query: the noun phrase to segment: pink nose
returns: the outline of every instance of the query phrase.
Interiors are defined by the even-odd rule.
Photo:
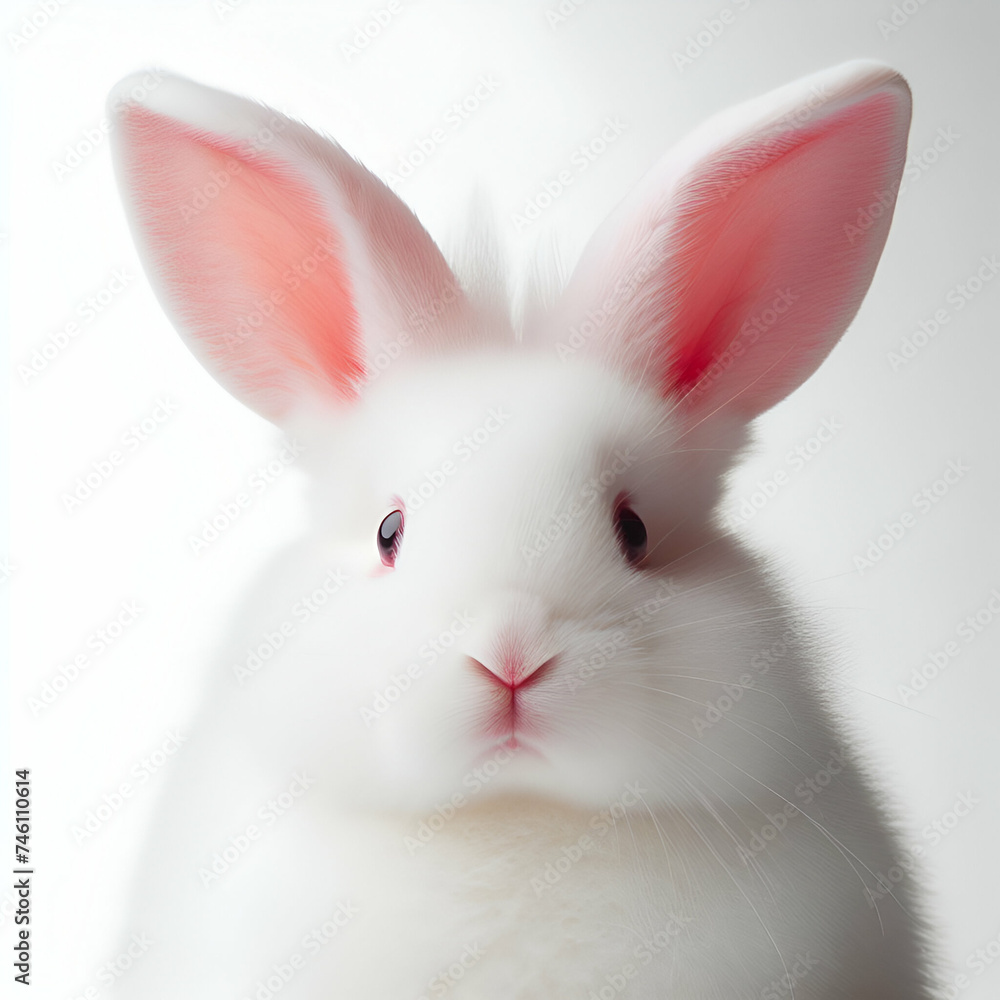
[[[554,656],[534,665],[527,665],[522,657],[515,655],[505,657],[495,664],[486,664],[473,657],[467,657],[468,662],[478,671],[495,683],[513,692],[535,683],[541,679],[555,663],[558,657]]]

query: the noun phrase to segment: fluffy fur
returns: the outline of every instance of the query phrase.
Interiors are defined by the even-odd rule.
[[[114,93],[116,164],[133,228],[152,282],[181,333],[220,382],[297,438],[312,474],[312,530],[276,560],[251,596],[212,681],[196,732],[180,757],[137,887],[131,923],[158,944],[119,987],[133,997],[472,998],[757,998],[912,1000],[929,996],[915,902],[902,884],[890,893],[878,883],[897,852],[887,819],[824,699],[816,656],[789,602],[762,566],[714,522],[721,478],[747,441],[747,422],[800,384],[832,349],[865,294],[888,230],[890,210],[855,237],[844,227],[899,179],[910,112],[907,85],[886,67],[857,62],[808,78],[718,116],[664,157],[593,239],[554,310],[531,318],[522,342],[492,309],[479,313],[419,224],[393,194],[331,142],[259,105],[170,76],[140,107]],[[614,521],[623,504],[643,519],[649,543],[641,562],[627,559]],[[395,566],[384,566],[375,537],[384,516],[398,508],[405,522]],[[325,247],[311,274],[294,286],[297,264]]]

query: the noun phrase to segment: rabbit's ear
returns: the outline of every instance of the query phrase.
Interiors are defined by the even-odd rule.
[[[904,162],[910,114],[910,91],[901,76],[875,62],[858,61],[818,73],[713,117],[662,158],[590,240],[557,308],[552,329],[563,357],[582,347],[652,382],[695,420],[722,409],[748,420],[782,399],[814,371],[850,323],[870,283],[887,235]]]
[[[277,421],[306,394],[340,400],[354,399],[374,359],[427,349],[461,335],[469,306],[445,260],[417,219],[387,187],[335,144],[296,122],[259,104],[161,72],[155,86],[140,86],[135,75],[120,82],[109,96],[116,171],[141,259],[165,310],[203,365],[233,394],[265,416]]]

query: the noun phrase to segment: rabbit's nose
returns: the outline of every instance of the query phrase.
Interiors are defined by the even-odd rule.
[[[490,659],[485,663],[471,656],[466,657],[468,663],[477,671],[493,682],[506,688],[513,692],[535,683],[548,673],[558,660],[558,655],[532,664],[519,651],[507,652],[495,659]]]
[[[463,635],[460,650],[471,667],[488,676],[502,688],[513,690],[534,679],[540,679],[562,645],[545,602],[535,595],[514,591],[496,593],[472,608],[474,623],[468,634]]]

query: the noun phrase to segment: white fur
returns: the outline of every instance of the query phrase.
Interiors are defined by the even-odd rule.
[[[286,422],[313,473],[311,532],[276,560],[255,589],[215,670],[197,731],[179,759],[136,890],[130,925],[157,943],[119,988],[134,997],[253,997],[277,968],[295,971],[276,993],[282,998],[545,1000],[615,995],[662,1000],[787,997],[803,1000],[912,1000],[928,996],[917,904],[901,885],[887,895],[875,877],[893,865],[895,839],[850,740],[833,721],[806,623],[762,566],[712,520],[723,474],[747,442],[745,414],[691,412],[627,370],[583,350],[560,361],[541,338],[517,347],[510,329],[503,345],[401,359],[375,378],[349,410],[308,399]],[[487,732],[497,686],[469,661],[489,662],[512,633],[533,663],[559,658],[537,684],[519,690],[519,750]],[[625,493],[649,530],[650,552],[639,570],[624,560],[614,532],[614,503]],[[382,572],[374,534],[398,497],[407,511],[396,567]],[[247,654],[288,621],[295,627],[259,670],[246,670]],[[347,579],[319,612],[294,612],[333,570]],[[198,873],[242,835],[248,848],[208,885]],[[306,943],[311,930],[357,910],[322,948]],[[284,791],[294,803],[271,825],[259,811]],[[891,78],[868,69],[870,87]]]

